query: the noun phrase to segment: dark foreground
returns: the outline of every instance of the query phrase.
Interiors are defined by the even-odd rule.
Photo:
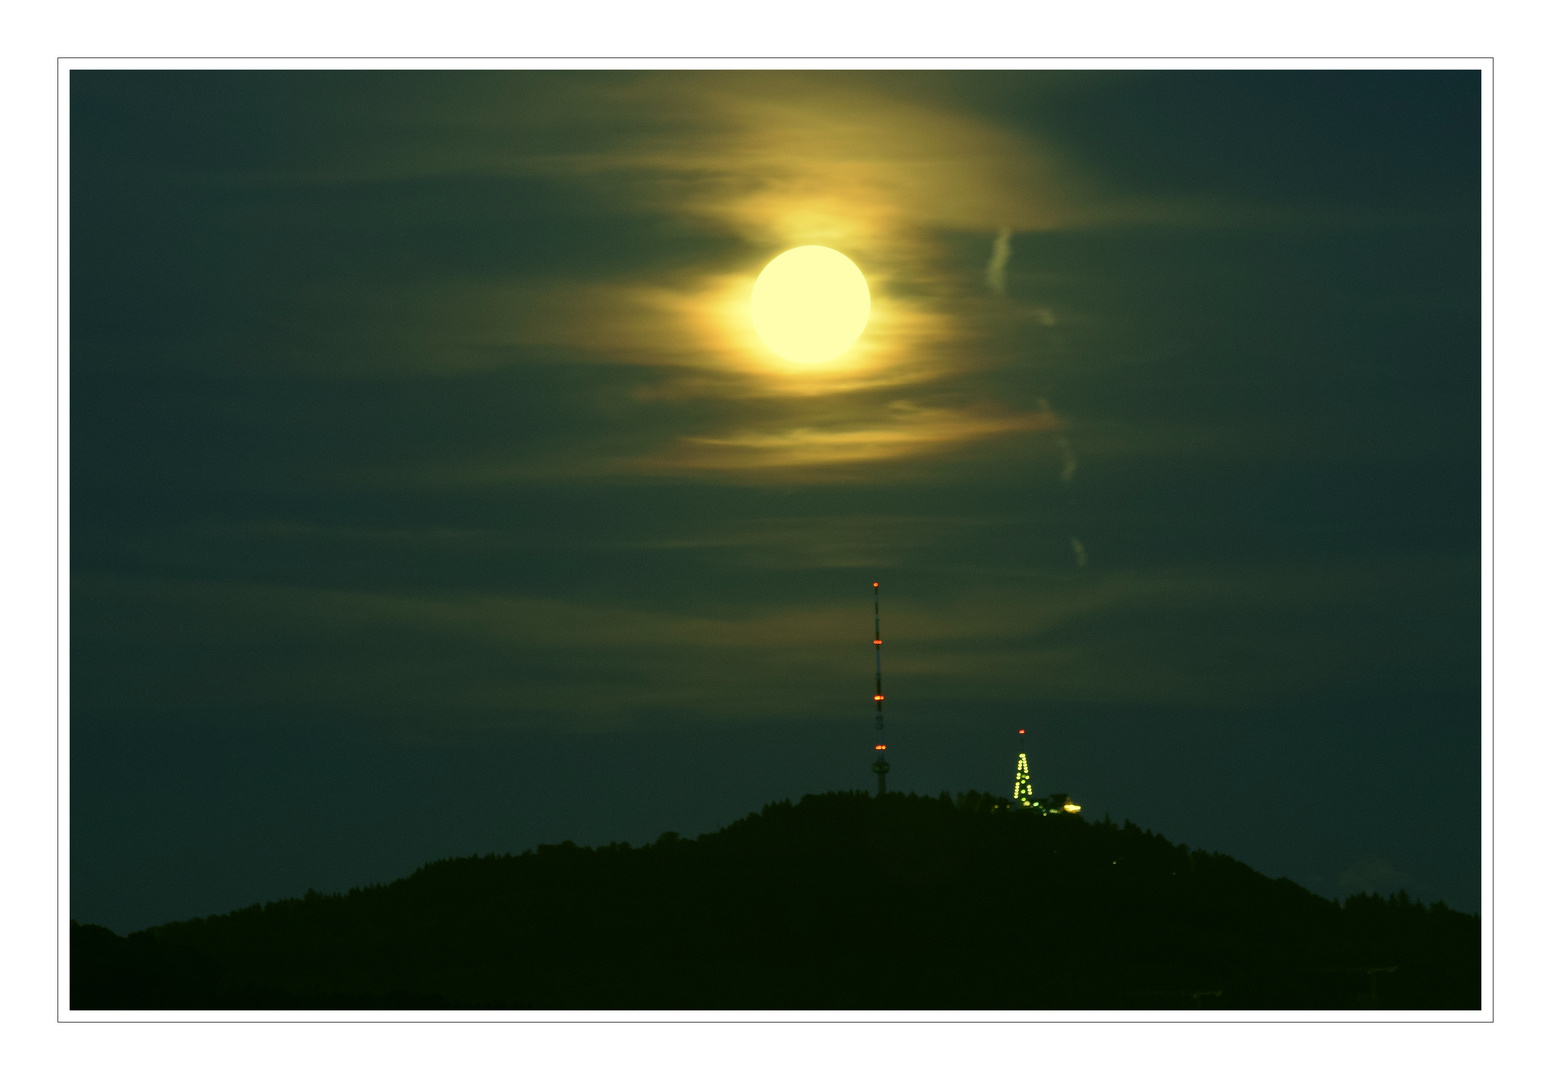
[[[1480,919],[1444,908],[1364,895],[1336,904],[1221,855],[1187,851],[1135,826],[1040,817],[975,792],[958,800],[842,793],[779,804],[693,842],[669,834],[645,848],[542,846],[535,853],[439,861],[389,885],[283,901],[119,937],[103,927],[71,925],[71,1006],[76,1009],[1180,1009],[1479,1009]]]

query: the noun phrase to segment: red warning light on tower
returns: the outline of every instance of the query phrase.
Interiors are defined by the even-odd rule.
[[[874,746],[879,755],[871,767],[878,780],[878,794],[881,798],[886,792],[886,774],[891,769],[883,752],[888,748],[882,740],[884,724],[883,711],[884,695],[882,691],[881,652],[882,638],[879,617],[878,584],[877,580],[873,583],[874,591],[874,637],[873,642],[875,646],[875,691],[873,698],[875,705],[875,730],[878,741]]]
[[[1022,735],[1025,734],[1025,729],[1021,728],[1018,729],[1018,734]]]

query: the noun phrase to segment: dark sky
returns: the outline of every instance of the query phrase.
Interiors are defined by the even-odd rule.
[[[125,930],[286,896],[392,879],[435,857],[711,831],[775,799],[871,784],[871,580],[882,581],[891,788],[1010,793],[1021,725],[1038,787],[1335,896],[1376,888],[1480,910],[1480,76],[1478,72],[73,72],[70,87],[70,861],[72,916]],[[745,302],[755,274],[781,250],[815,242],[845,251],[869,277],[874,315],[859,345],[830,365],[796,369],[753,338]]]

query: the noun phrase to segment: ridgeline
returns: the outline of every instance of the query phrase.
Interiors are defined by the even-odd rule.
[[[1392,897],[1359,895],[1337,904],[1284,879],[1274,881],[1225,855],[1188,850],[1138,827],[1013,810],[1007,800],[972,792],[958,798],[834,793],[780,803],[694,841],[669,833],[646,847],[554,845],[521,854],[439,860],[394,883],[281,901],[119,936],[102,927],[71,923],[71,1006],[75,1009],[1348,1009],[1480,1009],[1480,917]]]

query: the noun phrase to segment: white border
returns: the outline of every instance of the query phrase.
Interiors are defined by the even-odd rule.
[[[1401,1024],[1490,1021],[1493,1017],[1493,828],[1492,557],[1493,219],[1493,60],[1463,58],[986,58],[806,58],[750,57],[726,59],[643,57],[433,59],[420,57],[344,58],[111,58],[69,57],[58,60],[58,308],[56,316],[59,364],[58,460],[59,464],[58,749],[58,1019],[76,1022],[180,1023],[431,1024],[565,1024],[588,1021],[710,1023],[1058,1023],[1074,1021],[1115,1025],[1333,1022]],[[69,762],[69,656],[62,644],[69,640],[69,413],[69,305],[69,151],[68,147],[69,75],[72,70],[369,70],[411,70],[655,70],[1159,70],[1479,70],[1483,72],[1483,276],[1482,280],[1483,434],[1482,550],[1483,556],[1483,750],[1482,827],[1483,1009],[1479,1012],[1310,1011],[1294,1013],[1265,1011],[1120,1013],[1079,1011],[1019,1012],[603,1012],[286,1012],[155,1012],[75,1011],[68,1009]]]

